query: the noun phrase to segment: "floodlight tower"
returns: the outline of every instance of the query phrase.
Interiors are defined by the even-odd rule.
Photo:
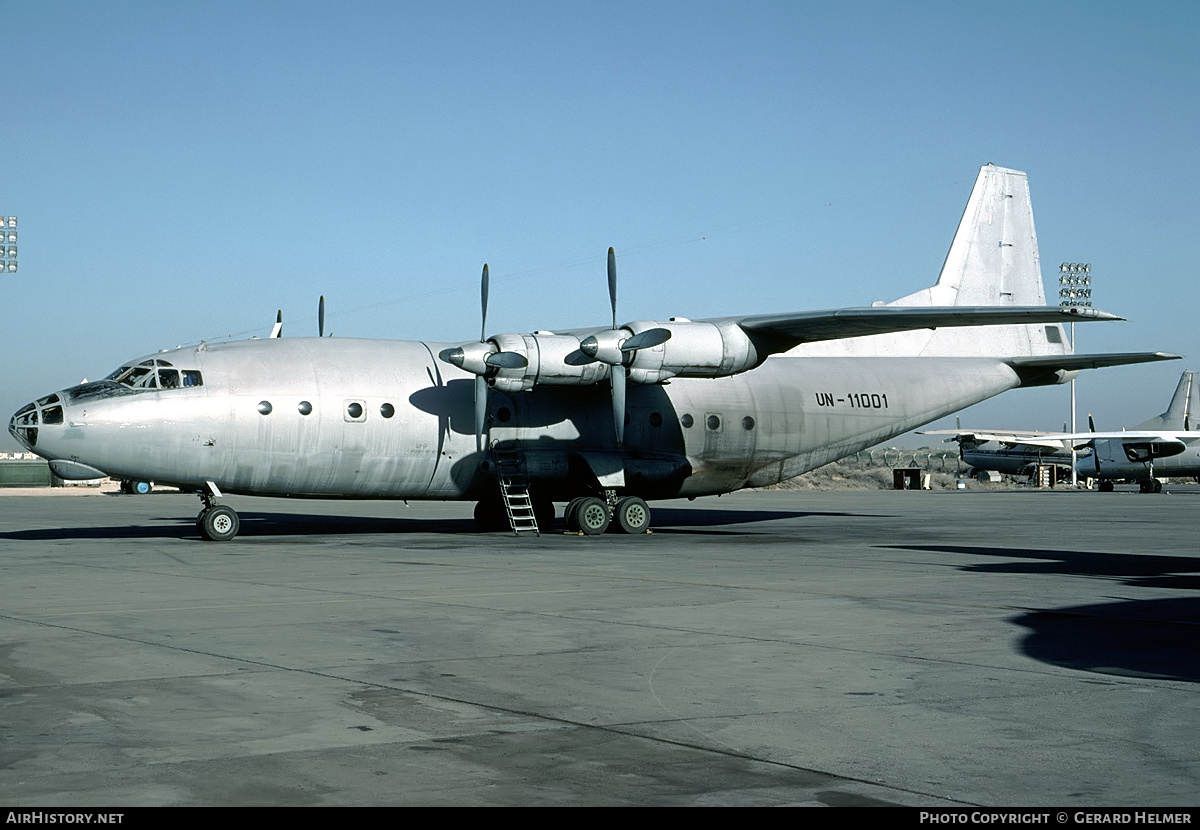
[[[1060,264],[1060,307],[1091,307],[1092,279],[1090,263],[1065,263]],[[1076,401],[1075,378],[1070,381],[1071,395],[1070,405],[1071,433],[1076,431]],[[1078,481],[1076,468],[1077,454],[1072,441],[1071,487],[1078,487]],[[1075,345],[1075,323],[1072,321],[1070,339],[1073,352],[1077,352]]]
[[[17,258],[17,216],[0,216],[0,272],[9,273],[15,273],[18,267]]]

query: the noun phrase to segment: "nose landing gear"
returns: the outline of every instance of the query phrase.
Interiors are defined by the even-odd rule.
[[[210,541],[227,541],[233,539],[238,533],[240,522],[236,511],[226,505],[219,504],[217,499],[221,497],[221,493],[214,482],[207,482],[199,494],[204,506],[196,519],[196,525],[203,538]]]

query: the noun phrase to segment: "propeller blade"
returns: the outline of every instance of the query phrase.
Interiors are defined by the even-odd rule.
[[[526,357],[516,352],[498,352],[485,357],[485,363],[489,366],[508,369],[515,368],[523,368],[528,365],[528,361]]]
[[[474,395],[475,425],[477,451],[482,451],[484,433],[487,408],[488,385],[486,376],[481,374],[475,377]],[[481,332],[480,343],[486,343],[486,325],[490,277],[488,266],[485,262],[482,269],[481,284]],[[485,364],[489,359],[485,358]]]
[[[277,338],[281,337],[282,331],[282,311],[280,308],[277,313],[277,320],[273,327],[271,334],[268,336],[271,338]]]
[[[656,347],[666,342],[671,338],[672,334],[669,330],[662,328],[656,328],[644,331],[625,340],[620,346],[621,352],[629,352]]]
[[[1100,478],[1101,467],[1098,450],[1098,446],[1094,439],[1091,443],[1092,447],[1093,459],[1096,478]],[[1096,431],[1092,415],[1089,413],[1088,417],[1089,431],[1094,433]]]
[[[624,366],[616,365],[611,367],[611,381],[612,403],[616,440],[618,449],[623,446],[623,439],[625,412],[626,386],[627,374]]]
[[[613,318],[612,328],[617,329],[617,294],[616,271],[615,252],[613,247],[610,247],[608,251],[607,265],[608,287]]]
[[[487,408],[487,394],[488,386],[487,379],[481,375],[477,375],[475,379],[474,398],[474,408],[477,451],[482,450]]]
[[[596,358],[588,355],[581,350],[577,349],[569,353],[564,359],[564,363],[573,366],[578,366],[587,365],[596,362]]]
[[[480,342],[486,341],[486,324],[488,303],[489,285],[489,272],[488,265],[485,263],[483,267],[481,282],[481,333]]]
[[[321,295],[319,300],[318,317],[318,325],[319,337],[324,337],[325,306],[325,299],[323,295]]]

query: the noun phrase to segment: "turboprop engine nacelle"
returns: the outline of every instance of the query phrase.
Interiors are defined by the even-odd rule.
[[[675,377],[714,378],[737,374],[755,368],[764,359],[744,331],[734,322],[695,322],[682,318],[672,318],[669,322],[637,321],[615,330],[602,331],[580,341],[576,336],[542,332],[527,334],[502,334],[490,337],[485,348],[507,354],[523,356],[527,362],[525,366],[504,367],[489,375],[491,386],[506,392],[527,391],[538,385],[593,385],[609,377],[609,365],[626,365],[629,369],[629,381],[641,384],[657,384]],[[633,336],[656,329],[670,331],[670,340],[622,354],[619,345]]]
[[[628,363],[630,381],[643,384],[659,383],[674,377],[713,378],[733,375],[750,370],[761,364],[766,356],[760,357],[757,349],[744,330],[733,321],[695,322],[682,318],[671,318],[670,322],[637,321],[624,327],[634,334],[654,328],[666,329],[672,334],[669,340],[651,348],[639,349]]]
[[[500,334],[489,339],[502,352],[521,354],[527,359],[527,366],[500,369],[489,381],[494,388],[507,392],[527,391],[540,384],[555,385],[593,385],[608,377],[608,367],[605,363],[593,362],[580,354],[580,340],[573,336],[541,331],[530,334]]]

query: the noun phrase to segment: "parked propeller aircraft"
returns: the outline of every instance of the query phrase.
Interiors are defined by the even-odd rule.
[[[21,444],[48,459],[54,472],[67,480],[108,476],[167,483],[198,491],[205,505],[196,522],[208,540],[231,540],[239,530],[238,514],[220,501],[223,492],[266,496],[473,500],[481,526],[536,530],[554,519],[554,501],[565,502],[568,527],[595,535],[613,523],[624,532],[642,532],[651,524],[647,500],[710,495],[782,481],[1015,387],[1062,383],[1081,369],[1174,358],[1162,353],[1074,355],[1062,332],[1064,322],[1122,319],[1094,309],[1046,307],[1025,173],[989,165],[982,167],[937,283],[885,306],[692,320],[617,322],[615,255],[607,259],[613,325],[595,329],[486,336],[488,269],[482,279],[483,325],[480,340],[457,344],[329,338],[283,338],[281,318],[273,337],[176,349],[133,359],[104,379],[43,396],[14,414],[9,429]]]
[[[959,456],[970,468],[968,472],[972,475],[980,471],[992,471],[1015,476],[1030,476],[1037,467],[1052,466],[1070,470],[1072,463],[1071,442],[1059,438],[1043,440],[1051,433],[1014,430],[935,430],[931,431],[918,431],[918,434],[945,434],[953,436],[945,440],[959,443]]]
[[[959,442],[962,459],[975,468],[1017,474],[1026,473],[1031,462],[1070,467],[1072,448],[1083,451],[1076,463],[1077,475],[1099,479],[1098,490],[1112,491],[1117,480],[1137,480],[1141,493],[1162,492],[1160,477],[1183,477],[1200,476],[1200,431],[1190,429],[1193,419],[1200,414],[1200,387],[1194,371],[1184,371],[1166,412],[1130,429],[1117,432],[1096,432],[1090,415],[1088,433],[1043,433],[990,430],[929,431],[920,434],[952,434],[950,440]]]

